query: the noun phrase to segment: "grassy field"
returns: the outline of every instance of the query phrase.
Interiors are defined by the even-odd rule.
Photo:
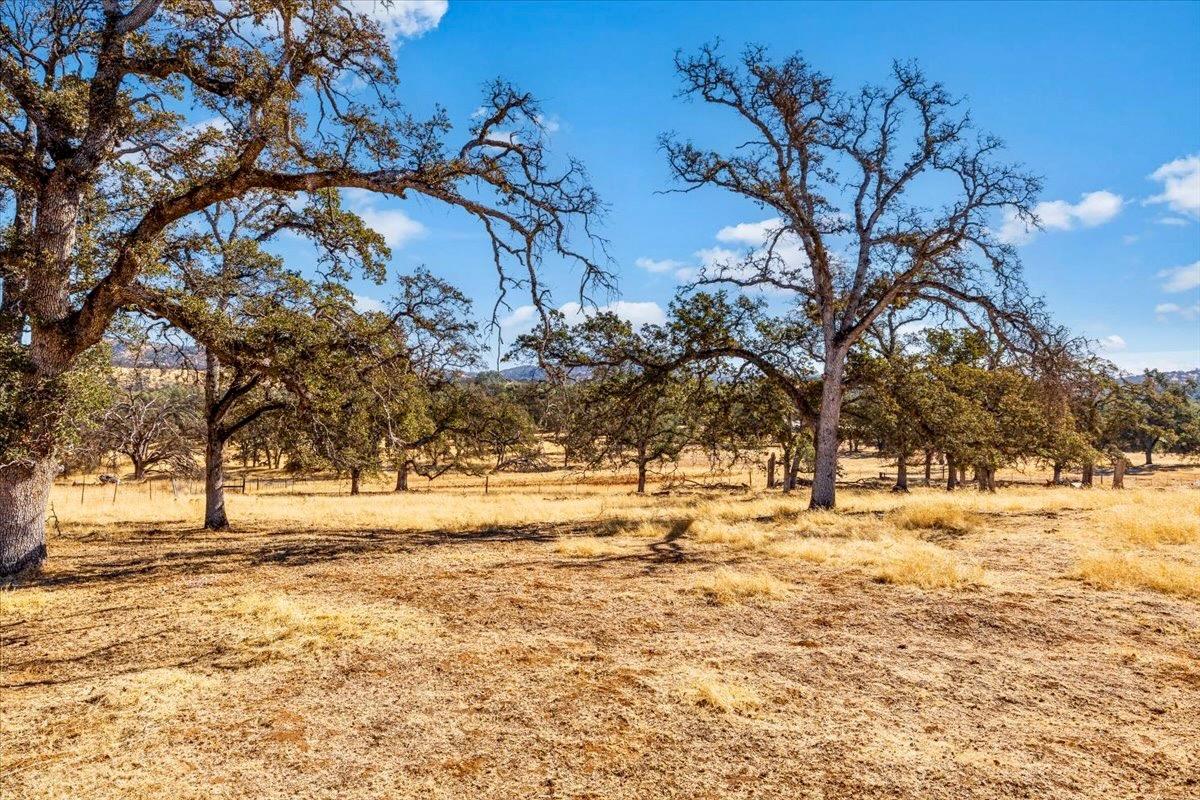
[[[1200,466],[1172,463],[1131,477],[1128,490],[1044,488],[1041,474],[999,476],[1031,482],[988,494],[917,489],[905,497],[865,485],[844,490],[838,513],[807,513],[805,497],[742,487],[749,476],[678,475],[667,493],[635,497],[629,475],[506,475],[493,479],[485,496],[477,480],[440,481],[427,491],[344,495],[344,482],[312,482],[229,498],[235,530],[217,535],[199,530],[201,498],[143,486],[55,488],[50,563],[38,584],[0,594],[0,798],[290,798],[1185,797],[1200,787]],[[868,479],[889,468],[872,458],[850,458],[846,480]]]

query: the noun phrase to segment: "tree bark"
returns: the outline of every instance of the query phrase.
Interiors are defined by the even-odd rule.
[[[59,466],[53,456],[44,456],[31,464],[22,463],[0,467],[0,586],[9,583],[23,573],[38,570],[46,557],[45,516],[54,476]]]
[[[924,452],[925,459],[924,462],[924,483],[927,488],[931,485],[931,471],[933,456],[933,451],[927,448]]]
[[[958,483],[957,467],[952,457],[947,454],[946,461],[946,476],[947,474],[946,487],[947,491],[952,491],[957,487]]]
[[[1093,462],[1089,461],[1084,464],[1082,469],[1081,486],[1089,488],[1093,486],[1094,468]]]
[[[1053,471],[1052,484],[1058,485],[1062,483],[1062,476],[1063,466],[1060,462],[1053,465]]]
[[[1153,446],[1152,446],[1144,450],[1145,460],[1145,465],[1149,466],[1153,465],[1152,455],[1153,451]]]
[[[361,468],[352,468],[350,471],[351,486],[350,491],[351,496],[355,496],[360,494],[360,490]]]
[[[144,478],[146,470],[146,465],[143,460],[135,456],[134,455],[131,459],[133,467],[133,480],[139,481]]]
[[[896,482],[892,489],[895,492],[908,492],[907,459],[907,454],[901,454],[897,459],[897,477]]]
[[[767,488],[771,489],[775,488],[776,467],[776,453],[770,452],[767,464]]]
[[[783,450],[783,477],[782,488],[785,493],[791,492],[794,488],[795,484],[795,479],[793,467],[792,448],[785,447]]]
[[[406,457],[398,467],[394,492],[403,492],[408,491],[409,463]]]
[[[221,419],[218,413],[218,383],[220,375],[220,365],[214,353],[206,349],[205,397],[206,411],[205,480],[205,505],[204,528],[208,530],[226,530],[229,526],[225,505],[224,466],[224,448],[225,442],[221,429]]]
[[[827,350],[820,407],[816,426],[814,475],[809,507],[815,509],[833,509],[836,504],[836,480],[838,456],[838,428],[842,403],[845,350]]]
[[[207,431],[205,453],[205,505],[204,528],[210,530],[226,530],[229,526],[225,505],[224,466],[224,444],[216,427],[210,424]]]
[[[1124,475],[1126,467],[1126,460],[1123,455],[1118,455],[1113,458],[1113,470],[1112,489],[1124,489]]]

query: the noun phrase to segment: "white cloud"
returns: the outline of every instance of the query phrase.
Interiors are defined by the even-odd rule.
[[[1123,244],[1127,245],[1131,245],[1137,242],[1141,238],[1137,235],[1123,235],[1122,240]]]
[[[1127,349],[1127,342],[1119,335],[1115,334],[1103,337],[1099,340],[1101,348],[1107,352],[1121,351]]]
[[[1163,191],[1159,194],[1148,198],[1145,202],[1149,204],[1166,204],[1171,211],[1200,219],[1200,155],[1190,155],[1162,164],[1149,178],[1162,184]]]
[[[1044,201],[1034,206],[1033,213],[1044,230],[1071,230],[1077,226],[1094,227],[1110,221],[1119,214],[1125,200],[1121,196],[1105,190],[1083,193],[1079,202],[1072,204],[1064,200]],[[1024,222],[1013,208],[1005,208],[1002,225],[996,235],[1000,241],[1010,244],[1022,245],[1031,241],[1037,232],[1035,227]]]
[[[379,195],[364,190],[348,189],[342,192],[346,207],[358,215],[368,227],[380,234],[390,248],[398,248],[413,240],[426,235],[427,231],[425,226],[399,209],[384,209],[376,207],[374,203],[381,199]]]
[[[1156,223],[1162,225],[1180,227],[1190,225],[1189,221],[1181,217],[1174,217],[1169,216],[1165,217],[1162,217],[1156,220]]]
[[[1184,307],[1176,303],[1170,302],[1157,304],[1155,308],[1155,313],[1160,322],[1166,322],[1172,315],[1176,315],[1185,320],[1193,320],[1200,317],[1200,303],[1188,307]]]
[[[1158,277],[1168,279],[1162,286],[1163,290],[1172,293],[1189,291],[1200,287],[1200,260],[1188,265],[1166,269],[1157,273]]]
[[[441,20],[448,10],[448,0],[394,0],[389,5],[377,0],[359,0],[358,7],[362,13],[378,22],[385,33],[391,38],[419,36],[437,27]]]
[[[501,327],[507,329],[522,326],[527,327],[537,317],[536,308],[532,305],[524,305],[512,310],[512,312],[500,320]]]
[[[640,268],[652,273],[661,273],[675,271],[682,269],[688,266],[686,263],[669,259],[658,260],[642,257],[635,260],[635,265]]]
[[[635,261],[636,266],[658,274],[673,270],[675,278],[683,283],[697,280],[703,271],[710,278],[721,277],[751,280],[766,258],[766,246],[783,224],[779,217],[761,221],[741,223],[723,227],[715,235],[716,240],[723,244],[699,249],[693,253],[693,262],[689,263],[669,259],[659,260],[640,258]],[[780,267],[789,270],[802,269],[807,263],[807,256],[799,239],[792,234],[786,233],[774,242],[772,271]]]
[[[370,228],[382,236],[389,247],[394,248],[400,247],[410,241],[426,234],[427,230],[424,225],[410,217],[401,210],[390,210],[367,208],[356,212]]]
[[[721,228],[715,237],[718,241],[726,243],[736,243],[753,246],[760,246],[765,243],[769,235],[779,230],[783,221],[779,218],[772,218],[760,222],[750,223],[742,223]]]
[[[1017,245],[1023,245],[1032,240],[1036,228],[1022,220],[1014,209],[1006,207],[1003,213],[1003,219],[1001,227],[995,234],[998,240],[1006,244]]]
[[[1101,190],[1084,194],[1080,202],[1072,208],[1072,214],[1084,227],[1093,227],[1106,223],[1118,215],[1124,202],[1121,196],[1110,192]]]
[[[646,324],[662,324],[666,319],[665,311],[654,301],[637,302],[623,300],[595,308],[582,307],[578,302],[569,302],[558,308],[569,323],[574,324],[581,321],[587,317],[600,312],[610,312],[622,319],[629,321],[636,328]]]
[[[622,300],[598,307],[586,307],[576,302],[568,302],[559,307],[567,323],[574,325],[597,313],[610,312],[638,327],[647,324],[663,324],[666,320],[666,315],[661,306],[652,301],[626,301]],[[533,305],[523,305],[514,309],[500,321],[505,340],[512,340],[515,336],[531,329],[538,317],[536,309]]]
[[[1139,373],[1147,369],[1169,370],[1187,370],[1200,368],[1200,350],[1179,350],[1171,351],[1124,352],[1113,356],[1112,360],[1123,370],[1130,373]]]
[[[546,116],[546,115],[539,114],[534,116],[534,121],[539,125],[545,134],[550,135],[558,132],[561,128],[561,123],[557,115]]]
[[[387,308],[384,303],[370,296],[354,294],[354,307],[359,313],[378,312],[386,312]]]

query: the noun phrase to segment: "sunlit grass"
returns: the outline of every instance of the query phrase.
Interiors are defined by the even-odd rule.
[[[710,708],[728,714],[751,711],[760,707],[764,703],[758,693],[751,687],[738,682],[731,681],[716,673],[706,671],[696,673],[691,680],[689,689],[695,703],[700,706]]]
[[[586,558],[618,554],[622,552],[622,548],[609,540],[594,537],[564,539],[555,545],[555,552],[572,558]]]
[[[1080,558],[1075,575],[1089,584],[1103,589],[1126,588],[1143,588],[1163,593],[1185,597],[1200,597],[1200,567],[1177,560],[1135,555],[1121,552],[1105,551],[1086,555]]]
[[[702,577],[696,581],[693,588],[698,592],[717,604],[722,605],[737,603],[743,600],[760,598],[775,599],[786,597],[789,593],[789,585],[765,570],[757,570],[750,572],[744,572],[722,567]]]

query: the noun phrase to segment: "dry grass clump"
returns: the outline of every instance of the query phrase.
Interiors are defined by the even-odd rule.
[[[761,526],[748,523],[729,522],[719,519],[702,518],[694,520],[688,528],[688,533],[699,543],[727,545],[736,550],[757,549],[765,547],[775,535]]]
[[[751,711],[761,706],[763,701],[754,689],[745,685],[724,680],[719,676],[708,672],[696,674],[690,684],[690,693],[697,705],[714,709],[726,714]]]
[[[1180,504],[1163,502],[1152,506],[1140,504],[1114,507],[1105,511],[1097,520],[1101,531],[1116,539],[1140,545],[1177,544],[1192,544],[1200,542],[1200,502],[1193,501]]]
[[[841,541],[815,538],[801,538],[784,541],[779,541],[772,544],[767,550],[768,554],[777,558],[800,560],[815,563],[825,563],[837,557],[845,549],[845,543]]]
[[[766,598],[779,599],[787,596],[789,592],[789,584],[777,578],[765,570],[759,570],[752,572],[741,572],[728,568],[720,568],[698,580],[693,588],[717,604],[726,605],[753,598]]]
[[[1143,588],[1184,597],[1200,597],[1200,567],[1179,561],[1133,555],[1126,553],[1106,551],[1098,553],[1089,554],[1081,558],[1074,576],[1093,586],[1106,589],[1121,588]]]
[[[947,588],[982,583],[984,571],[978,566],[961,564],[951,551],[926,542],[910,539],[892,539],[883,541],[873,562],[875,578],[885,583],[914,585],[923,588]]]
[[[433,632],[435,622],[423,612],[403,606],[375,604],[333,604],[325,598],[300,598],[281,595],[250,594],[218,606],[219,619],[217,623],[225,634],[235,639],[240,649],[252,651],[260,660],[341,649],[353,643],[367,643],[379,640],[402,640]]]
[[[914,585],[923,588],[945,588],[981,583],[984,578],[983,570],[976,565],[963,564],[953,552],[934,544],[907,537],[885,536],[875,540],[797,539],[775,543],[767,551],[775,557],[819,563],[828,563],[872,568],[870,573],[875,579],[886,583]]]
[[[595,537],[567,538],[557,543],[555,547],[555,552],[573,558],[587,558],[619,554],[623,549],[608,539]]]
[[[980,520],[977,514],[965,509],[959,504],[948,502],[917,502],[910,505],[903,506],[890,512],[887,519],[898,528],[908,530],[935,529],[964,534],[973,532],[979,528]]]

